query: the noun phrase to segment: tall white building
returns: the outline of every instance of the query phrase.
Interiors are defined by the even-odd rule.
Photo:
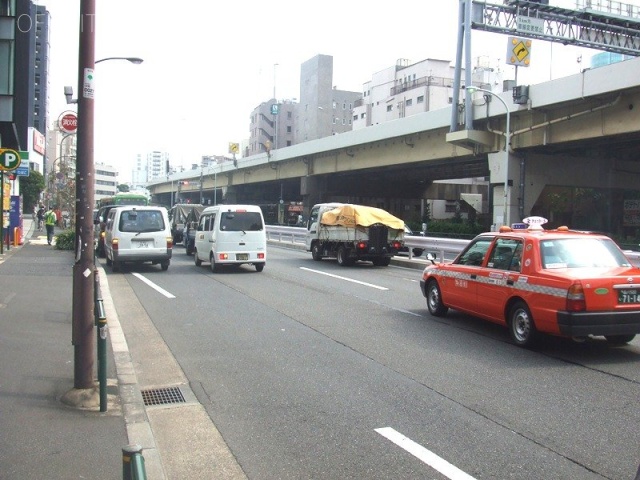
[[[148,182],[163,178],[169,173],[169,154],[166,152],[154,151],[148,153],[146,157],[147,173],[147,180]]]
[[[100,163],[95,163],[95,200],[96,202],[102,198],[115,195],[118,191],[118,171],[112,166]]]
[[[148,181],[148,175],[147,162],[141,154],[137,154],[136,156],[131,174],[132,181],[131,182],[132,185],[146,185]]]
[[[447,107],[453,103],[453,81],[455,68],[449,60],[428,59],[412,64],[406,59],[399,59],[395,65],[373,74],[371,80],[363,84],[363,98],[357,102],[353,112],[353,129],[355,130],[420,113]],[[472,73],[472,83],[483,88],[487,88],[493,91],[502,91],[502,72],[497,68],[490,68],[486,57],[479,57]]]

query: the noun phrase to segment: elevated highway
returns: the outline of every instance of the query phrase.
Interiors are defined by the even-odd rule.
[[[483,192],[483,203],[494,224],[511,223],[533,213],[553,216],[553,212],[534,211],[540,207],[539,197],[546,186],[566,186],[640,193],[640,59],[633,59],[529,87],[526,104],[514,104],[511,92],[500,94],[509,109],[511,141],[507,172],[504,151],[505,105],[477,91],[472,101],[473,129],[461,130],[456,138],[448,138],[452,114],[450,108],[427,112],[393,121],[252,156],[206,169],[178,173],[150,185],[154,201],[169,205],[172,192],[193,202],[216,203],[248,202],[257,204],[295,201],[304,203],[306,213],[313,203],[332,200],[379,205],[397,214],[402,214],[425,199],[448,198],[457,193],[437,186],[433,181],[484,177],[487,181]],[[614,200],[620,204],[608,204],[612,221],[622,223],[623,211],[622,200]],[[502,217],[505,173],[508,177],[508,219]],[[465,105],[456,107],[460,125],[464,122]]]

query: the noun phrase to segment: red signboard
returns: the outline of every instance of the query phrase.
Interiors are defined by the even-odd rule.
[[[45,136],[41,133],[35,129],[33,129],[33,150],[41,154],[41,155],[45,155]]]
[[[59,129],[64,133],[73,134],[71,133],[76,133],[77,129],[77,115],[72,112],[68,112],[63,114],[59,117]]]

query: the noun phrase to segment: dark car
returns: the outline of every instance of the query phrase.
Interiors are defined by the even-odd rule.
[[[106,254],[105,247],[105,229],[107,217],[110,210],[117,205],[108,205],[100,208],[94,216],[94,236],[95,252],[98,257],[104,258]]]
[[[203,209],[197,208],[192,208],[185,218],[183,230],[183,242],[185,249],[187,255],[192,255],[194,251],[195,245],[195,232]]]
[[[183,237],[186,219],[189,214],[194,210],[198,212],[198,217],[199,219],[199,214],[205,207],[201,204],[175,204],[169,211],[169,218],[174,245],[183,242]]]

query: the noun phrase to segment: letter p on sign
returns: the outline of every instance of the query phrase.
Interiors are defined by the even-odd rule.
[[[11,171],[17,169],[21,162],[20,154],[14,150],[8,149],[0,149],[0,170]]]

